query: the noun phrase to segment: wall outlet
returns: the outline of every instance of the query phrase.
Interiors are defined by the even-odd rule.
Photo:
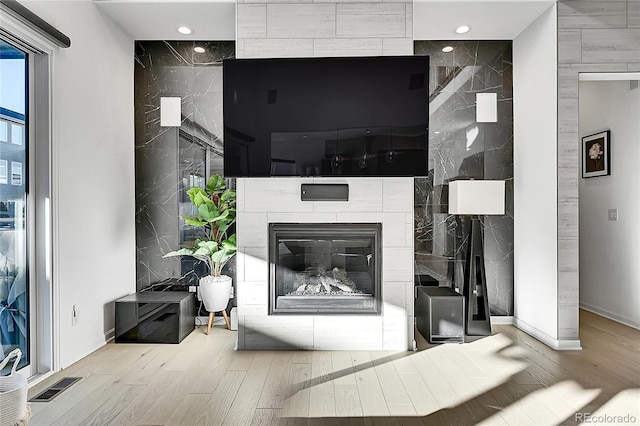
[[[75,326],[79,324],[79,309],[77,304],[74,304],[72,308],[72,326]]]
[[[188,291],[194,293],[197,291],[196,288],[196,286],[189,286],[189,287]]]
[[[618,219],[618,209],[609,209],[608,212],[608,220],[611,221],[617,221]]]

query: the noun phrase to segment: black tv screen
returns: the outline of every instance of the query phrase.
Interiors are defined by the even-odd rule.
[[[288,59],[230,59],[223,62],[224,174],[229,177],[306,176],[425,176],[428,169],[429,65],[429,56],[391,56],[383,57],[296,58]]]

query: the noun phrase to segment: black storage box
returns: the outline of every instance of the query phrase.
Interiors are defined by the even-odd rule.
[[[131,294],[115,301],[115,343],[179,343],[195,329],[195,300],[194,293],[165,291],[161,292],[148,291]]]

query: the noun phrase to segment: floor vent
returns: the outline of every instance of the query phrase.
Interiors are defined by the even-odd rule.
[[[28,401],[35,402],[46,402],[50,401],[56,397],[75,383],[81,379],[81,377],[67,377],[62,379],[42,392],[37,395]]]

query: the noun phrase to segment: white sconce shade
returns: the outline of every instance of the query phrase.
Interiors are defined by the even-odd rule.
[[[457,180],[449,183],[449,214],[468,215],[503,215],[505,212],[505,181],[501,180]]]
[[[476,122],[497,122],[497,93],[476,93]]]
[[[160,127],[179,127],[181,124],[181,97],[160,97]]]

